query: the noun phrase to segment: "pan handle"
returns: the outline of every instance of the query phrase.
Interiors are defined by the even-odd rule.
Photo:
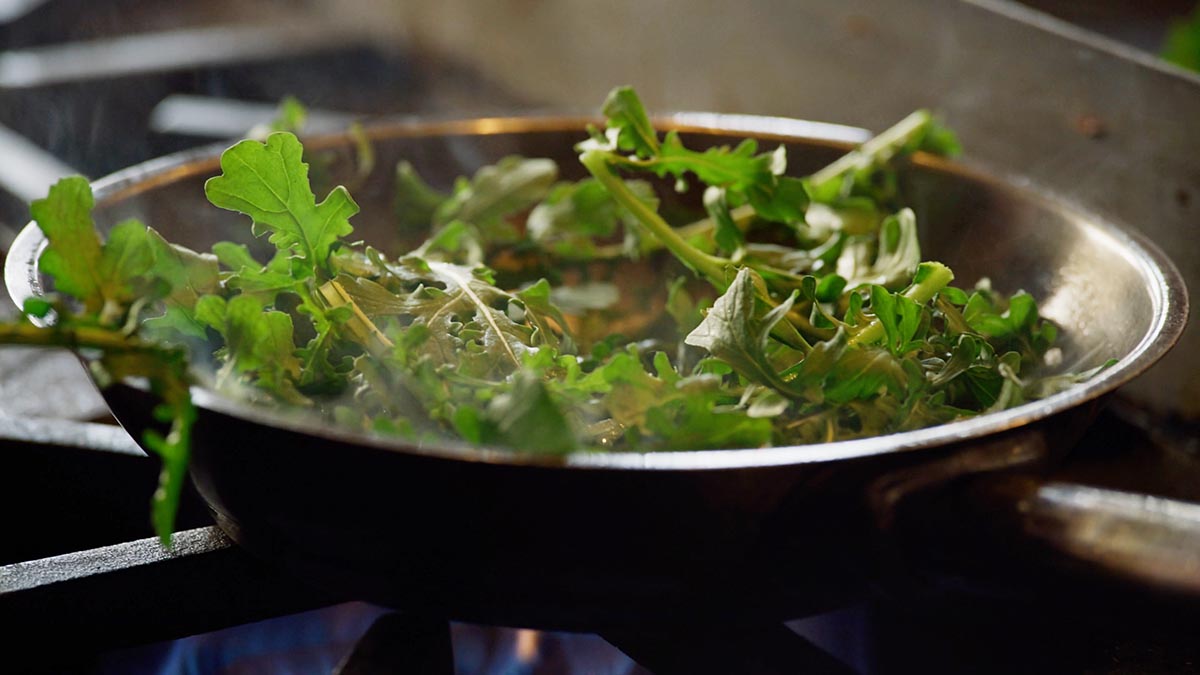
[[[1158,591],[1165,597],[1200,600],[1200,504],[1166,497],[1094,486],[1048,477],[1047,470],[1056,463],[1043,429],[1032,429],[947,455],[939,461],[890,473],[875,481],[868,494],[881,538],[885,581],[897,584],[927,584],[930,577],[1009,582],[1101,581],[1111,587]]]
[[[1064,482],[1045,482],[1035,477],[1014,475],[983,478],[967,488],[965,497],[976,506],[973,515],[980,518],[989,513],[999,527],[1020,538],[1060,567],[1065,565],[1115,581],[1200,598],[1200,504],[1162,497]]]

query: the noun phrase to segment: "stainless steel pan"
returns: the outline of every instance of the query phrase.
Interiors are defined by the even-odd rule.
[[[1030,291],[1063,329],[1066,366],[1085,369],[1115,356],[1120,362],[1079,387],[1002,413],[885,437],[800,447],[667,453],[576,454],[554,457],[454,445],[415,445],[323,427],[310,420],[245,406],[197,389],[201,412],[195,435],[192,476],[224,531],[250,551],[316,583],[389,604],[511,625],[594,626],[611,622],[717,616],[793,617],[842,601],[878,577],[894,547],[894,518],[915,496],[948,489],[967,477],[1020,471],[1026,477],[1051,464],[1077,440],[1104,397],[1137,376],[1171,348],[1188,317],[1185,287],[1171,262],[1151,244],[1045,196],[934,158],[918,157],[905,172],[905,186],[923,224],[924,256],[950,264],[963,285],[987,275],[999,289]],[[585,121],[560,117],[382,124],[368,129],[377,160],[370,176],[356,176],[352,139],[336,135],[308,140],[309,152],[329,152],[328,174],[348,184],[364,211],[355,219],[356,235],[383,248],[402,244],[392,222],[391,173],[397,159],[408,159],[423,175],[440,184],[511,153],[557,158],[567,174],[581,175],[571,150]],[[1200,594],[1195,566],[1146,575],[1147,565],[1169,552],[1185,565],[1200,540],[1184,519],[1163,518],[1162,503],[1136,499],[1119,508],[1074,510],[1039,503],[1037,489],[1006,498],[1011,511],[1022,498],[1030,516],[1062,524],[1030,531],[1064,555],[1117,576]],[[217,240],[247,241],[246,222],[206,204],[200,184],[218,171],[217,150],[202,150],[143,164],[95,183],[98,221],[106,226],[135,215],[176,241],[202,250]],[[706,116],[662,119],[701,145],[748,133],[788,145],[793,172],[816,169],[847,149],[803,125],[769,118]],[[35,262],[43,242],[36,228],[28,227],[12,247],[5,271],[10,292],[17,300],[42,290]],[[150,422],[148,396],[134,386],[117,385],[104,393],[114,412],[136,439]],[[1130,523],[1120,556],[1068,526],[1107,514]]]

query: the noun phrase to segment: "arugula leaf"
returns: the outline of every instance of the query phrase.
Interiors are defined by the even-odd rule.
[[[1165,41],[1160,55],[1165,60],[1187,69],[1200,72],[1200,6],[1196,6],[1188,17],[1173,19],[1169,25]]]
[[[90,213],[94,203],[89,183],[81,177],[69,177],[61,180],[52,187],[47,198],[35,201],[31,206],[32,216],[47,237],[48,245],[39,258],[39,268],[55,279],[57,289],[81,302],[86,313],[96,316],[98,322],[105,325],[116,325],[126,320],[126,313],[136,299],[147,296],[153,299],[165,292],[148,275],[156,265],[156,251],[153,240],[145,225],[133,220],[121,222],[112,229],[107,242],[102,242]],[[169,276],[160,282],[168,284],[166,292],[176,280]],[[161,267],[154,271],[161,275],[167,268]]]
[[[163,546],[169,547],[189,462],[191,430],[196,420],[197,413],[191,401],[189,388],[188,359],[182,350],[167,350],[151,345],[143,346],[127,337],[122,348],[105,348],[102,357],[92,365],[100,383],[131,378],[146,378],[152,392],[162,402],[153,410],[155,419],[170,425],[165,435],[154,429],[147,430],[143,436],[143,443],[163,461],[158,484],[151,503],[151,522]]]
[[[91,217],[91,210],[94,203],[90,185],[84,177],[69,177],[61,180],[51,187],[47,197],[31,204],[31,215],[48,240],[48,245],[39,258],[39,268],[54,279],[56,288],[82,302],[87,312],[94,314],[101,310],[104,303],[103,282],[98,273],[102,244]]]
[[[142,226],[140,232],[144,233],[145,248],[152,261],[147,272],[153,279],[166,284],[167,290],[164,299],[165,307],[162,315],[146,319],[142,326],[148,333],[165,341],[172,341],[175,334],[196,340],[204,340],[206,336],[203,325],[194,318],[194,307],[201,296],[218,292],[220,288],[218,261],[215,256],[196,252],[181,246],[168,243],[156,230]]]
[[[426,327],[432,333],[421,349],[439,364],[457,363],[463,371],[481,377],[498,373],[508,374],[520,368],[526,355],[537,351],[541,347],[556,347],[560,343],[557,332],[565,328],[566,320],[549,301],[550,286],[542,281],[515,293],[502,290],[492,283],[487,270],[408,257],[394,263],[387,263],[386,270],[409,283],[420,282],[411,292],[393,289],[371,279],[339,277],[338,281],[354,304],[370,318],[393,316],[405,317]]]
[[[146,246],[152,261],[147,271],[153,276],[166,282],[171,289],[165,298],[166,303],[190,310],[201,296],[217,292],[219,288],[219,270],[217,257],[209,254],[198,253],[180,245],[170,243],[152,228],[145,227]]]
[[[245,246],[228,242],[219,242],[212,247],[214,253],[220,264],[232,271],[223,274],[224,287],[245,294],[258,296],[265,304],[273,304],[278,293],[295,289],[300,283],[305,273],[295,271],[292,257],[285,251],[280,251],[264,266],[253,258]]]
[[[740,374],[755,382],[769,386],[786,394],[793,392],[787,382],[783,381],[766,356],[767,343],[771,331],[791,307],[796,296],[790,297],[778,306],[765,313],[760,312],[756,301],[755,280],[761,281],[757,274],[743,267],[724,294],[718,298],[702,322],[685,339],[686,344],[703,348],[734,367]]]
[[[496,432],[494,440],[505,447],[530,452],[560,454],[570,452],[578,447],[578,434],[564,413],[550,395],[543,381],[532,373],[521,371],[516,375],[511,391],[493,399],[487,410],[487,418],[494,425]],[[484,442],[493,440],[487,436],[481,436]]]
[[[899,357],[919,349],[924,345],[918,333],[923,328],[927,328],[929,320],[920,304],[906,296],[892,293],[882,286],[875,285],[870,288],[871,306],[877,320],[883,325],[886,337],[884,341],[885,345],[894,355]]]
[[[905,208],[881,221],[878,231],[865,238],[857,238],[845,246],[837,260],[837,273],[846,279],[850,287],[871,284],[893,288],[908,283],[921,261],[915,214],[911,209]]]
[[[507,226],[506,218],[533,206],[548,193],[558,176],[558,167],[552,160],[509,156],[496,164],[482,167],[469,182],[461,181],[450,198],[438,207],[433,217],[434,224],[444,224],[459,219],[488,231]]]
[[[726,146],[710,148],[702,152],[693,151],[684,147],[677,131],[667,133],[657,155],[643,163],[634,165],[648,168],[660,176],[671,175],[681,179],[688,173],[692,173],[706,185],[726,188],[740,194],[754,186],[771,183],[776,174],[773,170],[777,165],[779,155],[775,153],[757,154],[757,142],[749,138],[732,149]]]
[[[731,213],[726,189],[710,185],[704,192],[704,205],[707,212],[715,224],[714,239],[720,249],[728,254],[735,255],[740,252],[745,243],[743,232],[737,225]]]
[[[221,155],[222,174],[205,182],[205,191],[210,202],[219,207],[252,217],[256,236],[270,231],[270,241],[281,249],[287,249],[310,266],[315,276],[326,274],[329,254],[338,239],[351,233],[353,229],[348,220],[360,209],[343,186],[335,188],[323,202],[317,203],[308,182],[308,165],[302,161],[303,147],[292,133],[276,132],[269,135],[264,143],[252,140],[241,141]]]
[[[150,248],[149,235],[146,226],[135,220],[126,220],[114,226],[102,248],[96,273],[102,284],[101,290],[108,300],[127,305],[139,295],[133,287],[133,281],[150,271],[155,264],[156,251]]]
[[[657,154],[659,147],[657,133],[653,127],[639,98],[630,86],[613,88],[602,106],[602,112],[606,116],[608,128],[615,137],[611,140],[618,149],[635,152],[639,157],[648,158]]]
[[[261,302],[253,296],[242,294],[227,301],[219,296],[209,295],[201,298],[196,307],[196,318],[216,331],[224,338],[225,344],[222,351],[227,364],[218,375],[218,381],[233,372],[249,375],[262,388],[293,404],[307,405],[311,403],[294,387],[303,372],[293,337],[294,328],[291,317],[283,312],[265,309]]]
[[[891,196],[888,192],[871,189],[880,176],[885,183],[892,184],[894,175],[886,171],[890,163],[896,158],[921,150],[942,154],[956,154],[960,148],[952,133],[937,123],[932,114],[926,110],[918,110],[883,132],[864,143],[857,149],[808,177],[809,192],[814,201],[832,203],[849,196],[857,189],[859,193],[878,201],[880,196]]]
[[[749,411],[719,405],[726,396],[714,386],[715,382],[709,380],[706,387],[694,386],[688,389],[686,395],[675,397],[651,407],[646,412],[646,429],[659,437],[657,446],[681,450],[695,450],[717,448],[753,448],[768,446],[773,440],[774,426],[769,416],[757,416]]]
[[[309,115],[308,110],[298,98],[288,95],[281,99],[276,117],[269,123],[270,131],[298,133],[304,128]]]
[[[449,197],[428,185],[419,175],[409,162],[402,161],[397,164],[395,175],[395,192],[393,200],[397,223],[401,231],[422,230],[428,227],[440,207]]]

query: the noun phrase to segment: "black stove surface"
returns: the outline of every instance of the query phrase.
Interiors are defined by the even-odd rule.
[[[997,569],[978,559],[949,568],[937,553],[918,563],[923,575],[903,585],[881,587],[842,610],[782,625],[631,626],[597,635],[573,635],[447,623],[443,617],[412,616],[322,593],[283,576],[244,554],[212,526],[193,495],[173,550],[166,553],[149,535],[144,506],[155,477],[153,467],[114,426],[8,422],[0,425],[9,470],[0,475],[0,502],[21,528],[6,540],[0,575],[0,612],[9,662],[21,665],[17,672],[331,672],[328,663],[346,661],[359,672],[552,673],[772,673],[776,672],[1191,673],[1200,670],[1199,613],[1193,603],[1105,584],[1036,562]],[[1200,465],[1189,443],[1164,442],[1162,428],[1150,434],[1119,407],[1101,416],[1061,471],[1063,478],[1102,478],[1115,488],[1136,487],[1196,499]],[[70,651],[43,649],[48,641],[73,645]],[[48,492],[55,484],[73,489]]]

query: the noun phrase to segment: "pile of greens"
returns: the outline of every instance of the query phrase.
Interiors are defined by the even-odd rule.
[[[39,266],[53,280],[54,294],[24,304],[31,322],[0,327],[2,342],[68,346],[88,356],[100,383],[142,377],[162,402],[156,412],[167,432],[148,432],[144,444],[162,458],[164,467],[153,510],[156,531],[169,538],[185,472],[194,411],[188,387],[197,383],[258,405],[303,407],[349,429],[430,443],[448,439],[538,453],[746,448],[823,442],[910,430],[1011,407],[1089,376],[1032,377],[1055,340],[1056,327],[1040,318],[1032,296],[955,288],[948,267],[920,259],[915,212],[903,205],[896,169],[911,152],[955,153],[955,138],[921,110],[810,177],[788,176],[784,147],[761,152],[755,141],[694,151],[677,132],[657,133],[632,89],[618,88],[605,102],[606,129],[592,129],[577,147],[589,178],[563,182],[553,161],[510,156],[439,193],[404,162],[396,170],[397,227],[422,227],[428,238],[411,251],[386,252],[349,240],[358,206],[343,186],[316,201],[298,138],[286,131],[239,143],[222,154],[221,173],[204,186],[211,204],[249,216],[255,235],[267,235],[276,252],[269,260],[256,259],[246,247],[223,241],[202,254],[170,243],[140,221],[119,222],[103,241],[92,223],[92,193],[84,178],[65,178],[31,209],[49,242]],[[673,280],[654,287],[642,334],[609,334],[607,318],[630,289],[588,278],[587,271],[606,266],[619,278],[639,265],[662,269],[678,264]],[[704,209],[683,222],[670,223],[659,198],[670,190],[696,192]],[[189,363],[212,363],[211,373]]]

